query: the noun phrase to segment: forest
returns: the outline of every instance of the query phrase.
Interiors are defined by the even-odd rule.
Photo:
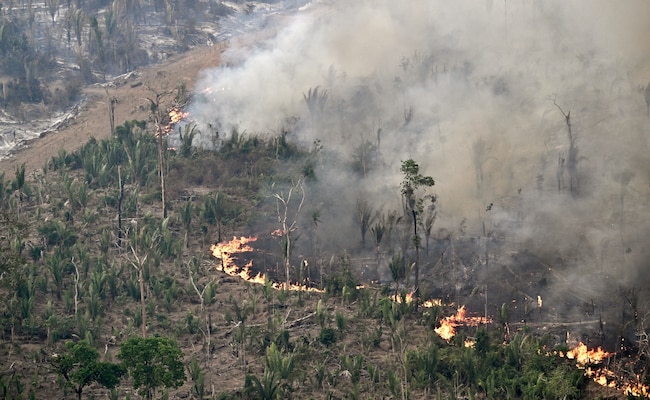
[[[406,253],[395,251],[389,264],[393,282],[365,281],[356,246],[338,253],[316,252],[308,256],[296,252],[305,241],[317,248],[320,214],[307,208],[306,196],[317,196],[321,149],[296,147],[283,134],[271,140],[233,133],[213,150],[194,148],[195,126],[177,127],[182,144],[171,150],[150,122],[132,120],[116,127],[112,139],[90,141],[71,154],[61,151],[30,178],[18,167],[13,177],[2,177],[2,292],[2,370],[0,392],[3,398],[169,398],[267,399],[296,398],[612,398],[644,392],[644,383],[631,379],[629,368],[643,374],[648,359],[589,355],[584,359],[550,332],[514,323],[509,303],[483,317],[458,317],[455,303],[417,300],[404,282],[417,245],[425,255],[422,239],[406,234],[413,229],[413,214],[420,227],[419,199],[399,213],[390,229],[405,242]],[[402,196],[414,198],[435,182],[419,173],[417,161],[404,162]],[[584,368],[610,374],[605,379],[619,389],[608,392],[591,381]],[[363,204],[359,204],[359,237],[364,227]],[[437,332],[448,321],[453,332],[449,337]],[[381,225],[376,222],[372,229],[375,246]],[[163,186],[167,205],[161,204]]]
[[[377,1],[296,3],[291,13],[270,12],[274,19],[257,19],[254,9],[277,10],[275,2],[251,4],[242,15],[245,25],[265,30],[269,36],[229,43],[219,67],[204,70],[192,90],[174,82],[146,82],[148,118],[110,122],[110,136],[83,141],[73,150],[55,149],[37,171],[22,164],[0,178],[0,361],[0,398],[186,398],[207,399],[353,398],[602,399],[648,397],[650,351],[645,325],[648,316],[647,251],[648,144],[650,93],[647,45],[637,39],[649,30],[642,17],[649,6],[639,0],[615,10],[603,0],[585,12],[585,2],[405,2]],[[86,83],[106,82],[106,105],[112,105],[110,79],[153,60],[149,40],[163,53],[217,38],[211,28],[187,30],[193,23],[212,14],[228,16],[241,2],[151,3],[51,4],[50,21],[28,24],[32,5],[3,4],[2,55],[4,108],[24,121],[35,117],[27,109],[71,106]],[[80,62],[60,82],[75,86],[62,89],[36,70],[61,60],[29,46],[48,37],[48,26],[68,26],[66,51]],[[165,20],[167,42],[154,34],[138,36],[151,20]],[[78,34],[74,26],[76,13],[82,19]]]

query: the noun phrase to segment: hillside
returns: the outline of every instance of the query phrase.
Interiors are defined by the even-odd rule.
[[[3,221],[3,297],[7,300],[2,311],[2,393],[7,398],[56,398],[76,396],[55,372],[56,355],[66,354],[65,343],[89,343],[100,351],[102,361],[115,362],[122,343],[141,334],[144,320],[147,335],[174,338],[180,346],[187,375],[185,384],[168,392],[172,398],[401,398],[484,396],[595,398],[609,392],[584,378],[582,370],[553,351],[567,352],[566,344],[551,334],[554,323],[539,323],[531,306],[529,328],[512,322],[518,315],[514,309],[488,316],[499,323],[483,324],[480,308],[469,308],[471,318],[457,317],[458,332],[448,343],[434,331],[455,314],[457,306],[475,299],[474,293],[458,292],[455,302],[437,303],[415,310],[401,289],[398,302],[390,299],[397,282],[379,284],[362,280],[367,267],[348,252],[314,254],[309,260],[295,253],[290,266],[291,281],[308,284],[293,292],[275,288],[284,281],[282,237],[275,234],[283,208],[272,200],[276,194],[287,202],[290,222],[300,203],[295,179],[302,176],[315,154],[285,141],[283,136],[268,142],[254,136],[234,136],[222,142],[218,152],[195,149],[188,143],[167,155],[168,219],[161,218],[155,139],[134,123],[117,126],[116,137],[89,141],[76,152],[57,152],[36,180],[24,179],[21,171],[4,184],[2,203],[3,215],[12,216]],[[84,389],[83,397],[133,398],[131,378],[125,379],[111,392],[92,384]],[[231,248],[213,248],[219,237],[238,237]],[[142,269],[145,307],[141,308],[138,272]],[[308,231],[300,228],[293,238],[301,243],[307,241]],[[246,281],[260,272],[268,276],[259,283]],[[307,193],[317,190],[314,182],[302,181]],[[499,278],[482,283],[497,288]],[[616,384],[627,385],[629,381],[622,374]],[[638,368],[622,358],[625,368]],[[295,190],[296,197],[289,199],[287,190]],[[315,216],[296,215],[297,221]],[[538,381],[540,372],[550,381]]]
[[[645,325],[650,304],[647,268],[648,128],[647,44],[629,39],[649,28],[642,17],[650,5],[633,1],[619,11],[604,1],[584,12],[581,1],[543,3],[458,2],[309,2],[292,16],[268,8],[273,24],[244,12],[244,22],[257,28],[235,41],[196,48],[102,84],[83,87],[83,101],[63,125],[0,162],[0,310],[0,398],[140,398],[134,369],[109,391],[93,373],[77,392],[63,381],[93,360],[63,362],[76,349],[95,349],[107,372],[135,360],[118,357],[138,337],[171,339],[178,344],[185,378],[168,390],[155,386],[154,398],[278,399],[283,398],[460,398],[573,399],[645,397],[648,391],[650,356]],[[415,288],[423,298],[418,308],[411,299]],[[114,104],[114,131],[112,135],[108,105]],[[168,134],[162,141],[154,135],[162,129]]]

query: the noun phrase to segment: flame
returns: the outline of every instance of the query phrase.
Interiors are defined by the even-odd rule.
[[[167,135],[173,130],[173,126],[179,122],[189,117],[191,113],[182,111],[179,107],[173,107],[168,111],[169,123],[164,126],[159,126],[157,134]]]
[[[471,317],[467,316],[465,307],[464,305],[457,309],[456,315],[448,316],[441,320],[441,325],[437,328],[433,329],[437,334],[448,342],[456,335],[456,327],[463,325],[468,326],[477,326],[480,324],[486,324],[491,322],[491,320],[484,317]]]
[[[189,117],[190,114],[188,112],[184,112],[179,109],[175,108],[172,108],[169,112],[170,121],[170,125],[175,124]]]
[[[610,353],[599,347],[595,349],[589,349],[584,343],[580,342],[577,346],[570,350],[565,355],[560,352],[559,355],[576,361],[576,366],[581,369],[584,369],[584,375],[603,387],[615,388],[623,391],[626,396],[647,397],[650,395],[650,387],[639,382],[639,376],[636,377],[636,382],[630,382],[625,379],[606,367],[598,365],[605,360],[614,355],[614,353]]]
[[[589,349],[586,344],[581,342],[575,347],[567,351],[566,358],[576,361],[576,366],[581,369],[585,370],[584,375],[603,387],[617,388],[617,376],[611,371],[604,367],[597,367],[602,361],[612,356],[613,354],[606,351],[599,347],[595,349]]]
[[[252,260],[241,268],[236,265],[237,254],[256,251],[250,244],[256,241],[257,237],[243,237],[234,237],[231,241],[218,243],[211,246],[211,251],[213,256],[221,260],[220,270],[231,276],[238,277],[252,283],[265,285],[269,280],[266,274],[261,273],[255,274],[252,270]],[[291,284],[287,287],[286,283],[271,282],[272,287],[279,290],[323,292],[322,290],[305,285]]]
[[[432,308],[438,306],[442,306],[442,300],[438,299],[430,299],[422,302],[419,306],[426,308]],[[411,303],[414,299],[414,292],[408,292],[405,297],[405,303]],[[390,297],[392,301],[394,301],[398,303],[402,303],[403,297],[399,294],[397,295],[393,295]]]
[[[623,389],[625,396],[632,396],[646,398],[650,396],[650,387],[644,385],[637,381],[638,382],[627,384]]]
[[[576,347],[568,351],[567,352],[566,357],[569,359],[575,359],[578,366],[585,366],[589,364],[597,364],[601,362],[605,359],[613,355],[614,354],[604,351],[600,346],[596,349],[589,349],[584,343],[580,342]]]

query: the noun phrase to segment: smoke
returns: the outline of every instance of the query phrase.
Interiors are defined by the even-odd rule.
[[[604,272],[628,284],[639,284],[648,255],[645,244],[649,229],[647,203],[649,194],[648,143],[650,124],[641,90],[650,79],[650,28],[650,2],[639,0],[617,2],[591,0],[445,1],[334,0],[313,2],[268,30],[278,32],[262,41],[234,46],[223,55],[224,66],[204,72],[199,93],[190,110],[203,132],[218,129],[222,138],[235,127],[241,132],[276,135],[286,129],[291,118],[297,119],[291,130],[293,138],[309,148],[315,139],[323,144],[323,155],[317,169],[319,188],[312,188],[312,207],[321,210],[319,233],[324,246],[349,249],[360,242],[359,226],[354,221],[357,199],[367,199],[376,210],[401,210],[399,191],[401,161],[411,158],[420,164],[421,172],[436,179],[438,218],[433,232],[458,232],[463,220],[467,236],[481,237],[491,233],[508,239],[516,251],[526,250],[573,267],[577,279],[585,274]],[[315,88],[327,101],[310,111],[305,98]],[[359,156],[364,145],[371,149],[367,158]]]

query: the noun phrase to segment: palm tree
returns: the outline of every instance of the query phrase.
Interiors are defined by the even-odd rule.
[[[222,242],[222,230],[223,222],[226,216],[226,210],[227,200],[226,196],[222,191],[218,191],[214,196],[205,198],[202,211],[203,217],[210,225],[217,224],[218,237],[217,242]]]
[[[389,263],[389,268],[391,272],[392,278],[395,283],[395,288],[394,299],[397,300],[398,296],[399,286],[399,282],[406,278],[406,274],[405,261],[400,253],[395,253]]]
[[[356,205],[357,207],[357,212],[356,219],[360,226],[361,234],[361,240],[362,248],[365,248],[365,237],[367,232],[371,225],[374,221],[376,216],[372,208],[366,200],[357,199]]]

